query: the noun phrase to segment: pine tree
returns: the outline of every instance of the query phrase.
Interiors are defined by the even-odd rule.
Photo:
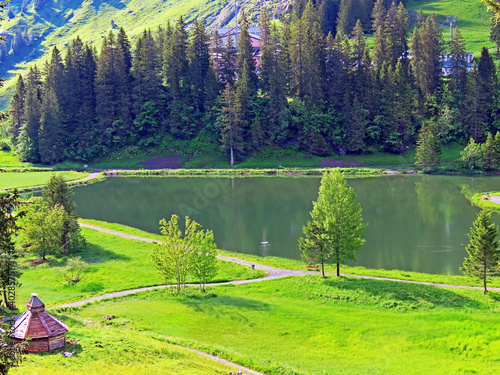
[[[230,154],[230,164],[231,166],[235,164],[235,154],[243,151],[243,132],[241,120],[238,118],[239,104],[234,98],[234,94],[231,86],[228,82],[222,94],[222,106],[220,115],[218,120],[221,128],[221,141],[225,149],[229,150]]]
[[[234,40],[232,34],[229,34],[223,47],[220,59],[220,64],[218,68],[218,77],[221,84],[226,85],[228,82],[231,86],[236,80],[236,69],[237,51],[234,45]]]
[[[472,227],[469,235],[470,241],[466,248],[469,255],[464,261],[463,265],[460,269],[466,275],[477,278],[483,281],[484,289],[484,294],[487,294],[487,284],[489,276],[495,276],[499,275],[500,248],[496,239],[498,232],[498,228],[492,220],[491,211],[487,209],[483,209],[479,214]]]
[[[483,167],[484,170],[488,171],[494,168],[494,139],[491,133],[489,132],[488,132],[486,140],[483,145],[482,148],[482,160],[481,160]]]
[[[24,123],[18,138],[18,153],[21,160],[31,162],[39,162],[40,156],[38,150],[39,144],[38,133],[39,135],[41,108],[41,89],[40,74],[36,66],[30,68],[27,78],[26,93],[24,103]]]
[[[59,206],[63,208],[64,212],[63,226],[63,230],[61,234],[61,243],[63,247],[65,255],[69,255],[70,251],[76,249],[84,240],[80,234],[80,227],[78,223],[78,217],[75,212],[76,206],[75,202],[70,199],[73,194],[72,189],[66,182],[62,176],[53,174],[49,180],[44,191],[43,196],[44,201],[52,208]]]
[[[317,11],[310,1],[306,7],[302,16],[303,30],[303,66],[304,70],[303,75],[303,98],[305,103],[308,108],[317,107],[322,107],[324,98],[324,86],[325,66],[325,47],[324,38],[319,21],[319,17]]]
[[[142,34],[138,37],[135,47],[134,59],[132,64],[133,88],[133,92],[132,96],[134,113],[138,114],[143,104],[149,101],[154,101],[159,96],[160,84],[160,58],[157,54],[158,51],[153,37],[150,30],[144,30]]]
[[[500,131],[497,131],[497,132],[494,138],[493,145],[492,157],[493,161],[494,169],[500,169]]]
[[[441,73],[440,58],[442,47],[442,36],[439,24],[436,15],[434,14],[423,21],[419,21],[414,31],[411,42],[411,48],[413,56],[411,62],[414,75],[416,81],[416,85],[424,97],[428,97],[435,95],[439,84],[439,80]],[[420,12],[419,17],[423,20],[423,16]]]
[[[450,73],[450,88],[451,92],[457,99],[458,103],[460,103],[463,97],[466,86],[467,78],[467,66],[465,45],[465,41],[459,29],[455,28],[453,31],[453,41],[451,42],[450,53],[451,70]]]
[[[484,138],[487,129],[488,109],[488,105],[481,81],[481,78],[475,66],[474,69],[468,74],[466,95],[462,109],[463,121],[467,130],[467,134],[477,142],[482,142]]]
[[[248,83],[248,88],[251,96],[256,93],[258,86],[258,80],[254,55],[254,51],[250,35],[248,31],[249,25],[248,21],[244,12],[243,11],[241,19],[241,27],[238,35],[237,48],[238,55],[236,64],[238,69],[238,79],[244,75],[245,75]]]
[[[10,126],[11,126],[11,139],[14,145],[16,144],[18,139],[21,128],[23,124],[24,114],[24,103],[26,92],[25,84],[23,77],[19,75],[16,85],[16,90],[14,95],[10,103],[12,111]]]
[[[207,87],[209,83],[209,76],[211,73],[209,41],[209,36],[202,22],[196,19],[193,25],[193,31],[190,45],[188,50],[189,64],[189,73],[188,78],[190,86],[190,93],[194,108],[197,113],[205,113],[205,106],[207,103],[209,88]]]
[[[437,126],[432,122],[424,122],[421,128],[418,136],[415,159],[415,164],[420,165],[425,173],[433,172],[438,167],[441,150]]]
[[[87,160],[93,157],[96,146],[92,140],[97,140],[95,126],[96,104],[95,82],[96,66],[96,60],[95,51],[87,45],[84,45],[80,38],[76,37],[71,43],[65,58],[64,85],[64,97],[60,104],[62,109],[64,126],[66,133],[66,142],[69,147],[68,151],[73,159],[82,160]]]
[[[64,151],[63,126],[60,106],[57,97],[55,90],[52,87],[44,88],[44,91],[42,99],[39,135],[39,145],[40,161],[45,164],[54,164],[63,160],[64,156],[63,151]]]

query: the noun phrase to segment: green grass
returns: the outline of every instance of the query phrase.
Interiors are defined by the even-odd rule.
[[[68,322],[70,329],[66,339],[75,343],[66,347],[68,351],[77,351],[72,357],[66,358],[57,351],[50,353],[30,354],[20,368],[14,369],[9,374],[43,375],[102,374],[122,374],[126,375],[137,374],[170,374],[189,375],[194,374],[205,375],[222,374],[226,375],[234,369],[199,355],[165,342],[158,340],[158,336],[153,336],[147,333],[123,329],[121,325],[127,325],[123,318],[105,325],[100,322],[92,322],[72,319]]]
[[[342,156],[334,154],[330,156],[322,157],[303,152],[296,148],[282,149],[269,146],[262,151],[255,153],[234,166],[230,166],[228,157],[220,153],[208,153],[203,155],[193,156],[186,163],[183,168],[190,169],[266,169],[289,168],[320,168],[322,159],[334,159],[340,161],[357,163],[361,166],[414,165],[415,147],[411,148],[403,155],[382,152],[376,153],[370,153],[363,155],[346,155]],[[98,162],[93,166],[103,168],[145,168],[138,163],[161,155],[145,155],[136,157],[105,160]],[[443,162],[451,162],[455,161],[459,158],[464,146],[457,144],[451,144],[443,146],[441,160]]]
[[[149,243],[127,239],[103,233],[90,229],[82,228],[82,233],[88,242],[87,247],[72,256],[79,256],[91,265],[79,283],[68,285],[64,285],[59,281],[60,277],[55,270],[65,265],[65,259],[60,259],[50,256],[50,262],[31,268],[27,262],[23,262],[26,268],[20,280],[22,286],[17,290],[16,299],[18,306],[24,305],[29,299],[29,294],[36,291],[46,304],[51,305],[65,301],[82,299],[92,295],[106,294],[110,292],[137,288],[154,285],[160,285],[164,283],[150,261],[150,254],[154,245]],[[265,276],[263,271],[252,271],[250,268],[234,264],[230,262],[218,261],[219,271],[214,281],[225,281],[237,279],[245,279]],[[193,278],[188,278],[188,282],[194,282]],[[28,258],[34,259],[35,255]]]
[[[169,340],[220,354],[224,357],[268,374],[457,374],[461,373],[494,374],[500,370],[500,332],[498,328],[498,292],[483,296],[480,291],[456,290],[369,280],[342,278],[330,278],[323,280],[318,277],[307,276],[262,282],[250,285],[211,287],[210,292],[217,297],[205,298],[193,294],[176,298],[163,291],[152,291],[105,302],[95,303],[65,313],[60,317],[68,322],[85,319],[99,322],[105,314],[115,314],[124,332],[146,332],[166,336]]]
[[[28,187],[43,185],[47,183],[53,174],[61,175],[68,181],[70,181],[84,178],[88,176],[88,173],[84,173],[69,171],[65,172],[34,172],[14,173],[10,172],[0,173],[0,190]]]
[[[431,274],[407,271],[376,269],[370,269],[362,267],[341,265],[341,273],[359,275],[380,277],[413,281],[466,286],[483,286],[479,280],[471,278],[465,276],[455,275]],[[270,256],[265,258],[255,255],[232,252],[224,250],[220,250],[220,254],[227,256],[234,257],[251,262],[279,268],[294,270],[306,270],[306,264],[299,260],[290,259]],[[160,240],[161,236],[147,232],[131,227],[119,224],[95,220],[80,219],[81,222],[137,236],[156,240]],[[500,278],[492,278],[488,285],[495,287],[500,287]],[[326,265],[325,272],[336,273],[336,266]]]
[[[482,208],[489,208],[492,210],[496,211],[500,211],[500,204],[493,202],[489,200],[484,200],[485,196],[486,198],[486,193],[478,193],[480,194],[476,194],[470,198],[472,204]],[[500,196],[500,192],[489,192],[490,197],[495,196]]]
[[[21,162],[17,156],[11,151],[0,150],[0,167],[29,167],[33,166],[33,164]]]
[[[469,52],[480,52],[482,46],[493,47],[494,43],[489,40],[491,12],[488,12],[485,5],[479,1],[457,0],[410,0],[405,4],[409,12],[417,13],[421,8],[426,16],[436,13],[438,20],[441,24],[445,24],[446,16],[457,16],[457,21],[454,26],[460,29],[466,43],[466,50]],[[445,43],[448,44],[450,40],[450,36],[449,23],[447,28],[442,28],[443,36]],[[415,18],[411,17],[411,21],[415,22]]]

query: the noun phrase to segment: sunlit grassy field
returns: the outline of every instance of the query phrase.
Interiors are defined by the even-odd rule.
[[[70,331],[67,336],[67,341],[75,342],[64,349],[78,353],[69,358],[64,357],[57,351],[50,353],[30,354],[20,368],[14,369],[8,374],[43,375],[107,374],[111,375],[120,374],[126,375],[149,374],[203,375],[227,374],[234,369],[186,350],[158,340],[158,335],[152,335],[134,330],[123,329],[122,325],[126,324],[121,318],[119,324],[108,325],[100,321],[84,323],[80,320],[70,319],[65,321],[70,325]]]
[[[88,173],[84,173],[71,171],[59,172],[25,172],[19,173],[6,171],[8,172],[0,173],[0,190],[36,186],[43,185],[47,183],[52,175],[55,174],[63,176],[65,180],[70,181],[84,178],[88,176]]]
[[[29,299],[30,293],[37,292],[46,304],[51,305],[65,301],[82,299],[87,296],[154,285],[160,285],[164,283],[151,262],[150,255],[154,245],[149,243],[127,239],[103,233],[90,229],[82,228],[82,233],[87,242],[86,248],[70,256],[81,256],[90,266],[80,282],[68,285],[61,282],[61,278],[57,271],[59,267],[63,267],[66,262],[66,258],[49,257],[49,262],[33,267],[29,266],[29,262],[23,262],[25,269],[20,280],[21,285],[16,294],[16,301],[19,306],[24,305]],[[222,281],[260,277],[265,274],[261,271],[253,271],[247,267],[234,264],[230,262],[218,261],[219,272],[213,281]],[[38,256],[30,255],[28,259],[33,259]],[[191,282],[197,281],[191,278],[187,280]]]
[[[211,299],[193,293],[178,298],[165,291],[153,291],[94,304],[62,313],[61,318],[78,326],[74,321],[100,321],[107,314],[116,315],[117,319],[112,324],[131,335],[137,331],[165,336],[173,341],[216,353],[267,374],[458,374],[462,373],[493,374],[500,372],[500,332],[498,328],[498,306],[500,295],[494,292],[484,297],[480,291],[456,290],[378,281],[331,277],[324,281],[318,276],[306,276],[262,282],[250,285],[210,287]]]
[[[457,21],[453,26],[459,28],[466,43],[466,48],[468,52],[479,52],[483,46],[492,47],[496,45],[489,40],[491,12],[488,12],[486,7],[481,1],[455,0],[409,0],[406,4],[408,11],[415,14],[421,9],[426,16],[430,15],[434,12],[438,17],[438,21],[442,24],[448,26],[442,28],[444,41],[448,46],[450,39],[450,33],[449,24],[445,23],[447,16],[457,16]],[[410,18],[415,22],[415,17]]]

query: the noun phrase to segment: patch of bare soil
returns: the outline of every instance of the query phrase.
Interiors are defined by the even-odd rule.
[[[321,160],[320,165],[324,167],[358,167],[363,166],[357,163],[352,160],[347,162],[342,161],[344,160],[330,159],[325,159]]]
[[[177,169],[182,168],[183,164],[183,158],[174,156],[167,156],[163,157],[160,157],[147,160],[143,162],[137,164],[144,165],[146,169]]]
[[[29,259],[22,262],[24,263],[28,263],[31,267],[35,267],[44,263],[48,262],[50,260],[44,259],[46,260],[39,258],[41,259]]]

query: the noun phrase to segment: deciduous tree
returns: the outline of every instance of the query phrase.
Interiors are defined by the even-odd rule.
[[[311,212],[312,224],[305,230],[311,237],[307,237],[310,245],[304,246],[305,249],[310,248],[316,242],[317,249],[321,249],[317,244],[321,244],[326,249],[328,256],[333,263],[337,265],[337,276],[340,276],[340,264],[348,261],[352,261],[356,259],[356,255],[365,241],[363,237],[366,229],[366,224],[363,222],[361,206],[356,201],[356,194],[352,188],[348,186],[344,176],[337,168],[324,174],[322,180],[317,201],[313,203],[313,209]]]

